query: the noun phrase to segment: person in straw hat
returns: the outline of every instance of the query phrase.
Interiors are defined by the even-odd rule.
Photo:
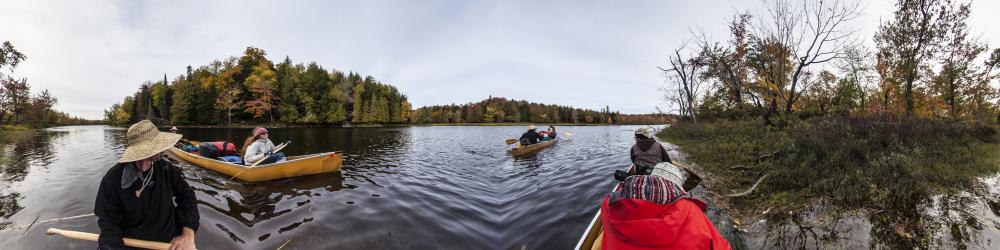
[[[196,197],[193,190],[183,178],[180,169],[161,158],[162,152],[171,147],[181,138],[179,134],[160,132],[151,121],[143,120],[131,126],[126,132],[126,148],[117,164],[109,169],[101,181],[96,199],[94,212],[97,217],[100,233],[98,241],[99,249],[126,249],[122,237],[171,243],[171,249],[195,249],[195,233],[199,226],[199,216]]]
[[[541,138],[540,134],[536,131],[537,128],[533,125],[529,125],[528,128],[527,132],[526,132],[520,137],[519,141],[522,146],[538,143]]]
[[[630,148],[630,156],[632,163],[636,165],[636,174],[645,175],[651,174],[655,165],[662,162],[671,162],[666,149],[658,142],[654,139],[651,130],[645,127],[635,130],[635,139],[636,143]]]

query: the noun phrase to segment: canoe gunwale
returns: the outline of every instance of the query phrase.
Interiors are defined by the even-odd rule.
[[[307,160],[312,158],[325,156],[328,155],[339,154],[339,152],[335,151],[320,153],[287,157],[286,159],[291,159],[284,162],[280,162],[272,163],[250,167],[245,165],[222,161],[205,157],[191,153],[179,150],[175,150],[186,154],[191,157],[201,158],[207,160],[213,161],[219,164],[226,164],[245,169],[262,169],[272,167],[279,167],[285,164],[294,163],[300,161]]]
[[[538,151],[548,147],[556,143],[558,139],[554,139],[552,140],[546,141],[526,146],[518,147],[511,150],[511,154],[516,157],[534,153]]]
[[[335,151],[288,157],[288,161],[251,167],[240,164],[236,164],[209,158],[183,151],[172,147],[167,150],[179,159],[193,165],[229,176],[235,176],[236,179],[247,182],[256,182],[287,178],[299,176],[339,171],[342,166],[342,153]],[[323,159],[328,157],[332,159]]]
[[[583,233],[581,237],[576,245],[573,249],[579,249],[577,250],[588,249],[593,249],[593,245],[598,240],[597,237],[600,236],[600,232],[603,230],[603,226],[600,221],[601,212],[599,207],[598,210],[595,214],[591,222]],[[610,191],[612,192],[616,191],[619,187],[618,183],[615,183]],[[627,171],[631,172],[636,165],[632,164]],[[593,237],[589,237],[594,233]]]

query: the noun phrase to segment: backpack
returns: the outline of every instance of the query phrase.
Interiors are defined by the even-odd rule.
[[[223,141],[218,141],[214,142],[204,142],[199,145],[198,149],[199,155],[208,158],[217,158],[221,156],[238,156],[235,144],[229,142]]]

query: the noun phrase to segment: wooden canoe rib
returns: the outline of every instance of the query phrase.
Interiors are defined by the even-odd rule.
[[[172,147],[168,151],[175,156],[194,165],[209,169],[230,176],[237,175],[236,178],[245,182],[258,182],[300,176],[340,171],[342,164],[342,154],[337,152],[331,152],[287,157],[287,161],[283,162],[261,165],[251,168],[247,166],[225,162],[204,157],[177,149]]]
[[[534,153],[540,150],[548,147],[556,143],[557,139],[546,141],[533,144],[527,146],[523,146],[512,149],[512,155],[515,157],[522,156]]]
[[[601,214],[600,207],[587,227],[574,249],[581,250],[601,249],[601,240],[602,236],[603,226],[602,222],[600,218]],[[621,185],[615,184],[612,188],[612,192],[617,191]],[[633,165],[629,167],[628,172],[632,172],[632,170],[635,166]]]

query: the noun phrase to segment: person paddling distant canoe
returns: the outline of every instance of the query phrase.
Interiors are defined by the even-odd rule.
[[[97,196],[94,210],[100,229],[98,240],[98,249],[127,249],[122,237],[171,243],[171,249],[195,249],[195,233],[199,227],[199,216],[196,197],[193,190],[183,178],[180,169],[160,158],[162,152],[173,146],[182,136],[178,134],[159,132],[151,121],[143,120],[131,126],[126,132],[126,148],[118,163],[109,170],[102,179]]]
[[[655,165],[661,162],[672,162],[669,157],[665,148],[653,138],[652,132],[647,128],[640,128],[635,131],[635,139],[636,143],[630,148],[630,155],[632,163],[636,165],[636,174],[645,175],[651,174]]]
[[[546,130],[546,135],[547,135],[549,140],[554,139],[556,139],[557,133],[555,128],[554,125],[550,125],[548,128],[547,132]]]
[[[242,150],[244,153],[244,163],[247,165],[251,165],[263,159],[265,159],[257,165],[261,165],[285,161],[285,154],[280,152],[275,153],[275,146],[272,141],[268,139],[268,131],[262,127],[258,127],[253,130],[253,134],[245,140],[244,146]]]
[[[536,130],[537,128],[533,125],[529,125],[528,128],[527,132],[526,132],[520,137],[519,141],[521,145],[521,146],[525,146],[538,143],[539,142],[541,138],[539,134]]]

